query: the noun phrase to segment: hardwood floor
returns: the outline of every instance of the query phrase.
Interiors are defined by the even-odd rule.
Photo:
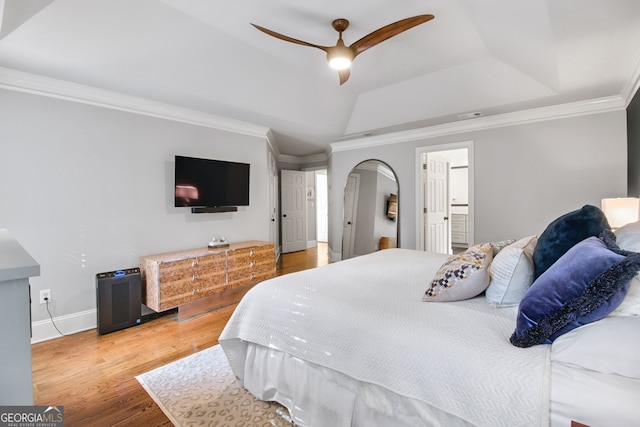
[[[291,273],[292,272],[313,268],[328,264],[328,244],[321,242],[315,247],[302,251],[282,255],[279,259],[276,267],[278,275]]]
[[[217,339],[234,309],[235,304],[184,322],[177,322],[174,316],[163,316],[134,327],[104,335],[98,336],[95,329],[32,345],[34,400],[35,405],[64,406],[65,426],[167,426],[172,424],[137,381],[135,376],[217,344]],[[327,264],[327,243],[320,243],[317,247],[304,251],[281,255],[276,267],[277,276]]]

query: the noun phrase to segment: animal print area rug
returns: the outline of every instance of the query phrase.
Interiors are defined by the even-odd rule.
[[[292,427],[287,409],[276,403],[259,401],[243,388],[233,374],[222,349],[217,345],[135,377],[175,426],[247,426]]]

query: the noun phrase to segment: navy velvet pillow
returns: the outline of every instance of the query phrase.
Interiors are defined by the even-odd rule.
[[[510,340],[517,347],[528,347],[538,344],[550,344],[559,336],[582,325],[601,319],[618,307],[628,292],[631,281],[640,269],[640,254],[630,253],[626,257],[609,249],[603,241],[595,237],[589,237],[570,249],[534,282],[520,303],[516,328]]]
[[[533,255],[534,265],[535,271],[534,278],[538,278],[546,270],[574,245],[591,236],[599,236],[604,229],[611,229],[603,212],[597,207],[590,205],[585,205],[581,209],[567,213],[551,222],[540,236]]]

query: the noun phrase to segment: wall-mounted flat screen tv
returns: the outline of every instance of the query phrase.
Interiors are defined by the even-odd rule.
[[[175,156],[175,207],[210,207],[249,206],[250,164],[181,156]]]

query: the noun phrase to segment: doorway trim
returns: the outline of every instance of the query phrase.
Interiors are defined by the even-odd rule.
[[[315,177],[315,199],[316,205],[315,209],[316,221],[316,241],[321,242],[328,242],[328,236],[329,232],[328,225],[328,178],[327,169],[320,169],[314,171]],[[319,179],[320,175],[324,178]]]
[[[415,154],[415,186],[414,184],[416,205],[415,218],[416,222],[415,227],[416,249],[425,251],[424,244],[421,233],[422,233],[424,219],[423,210],[424,201],[421,193],[422,161],[422,156],[428,153],[461,149],[467,148],[468,158],[468,190],[469,194],[468,207],[468,239],[470,247],[475,242],[474,223],[474,209],[475,205],[474,196],[474,140],[465,141],[450,143],[416,147]]]

